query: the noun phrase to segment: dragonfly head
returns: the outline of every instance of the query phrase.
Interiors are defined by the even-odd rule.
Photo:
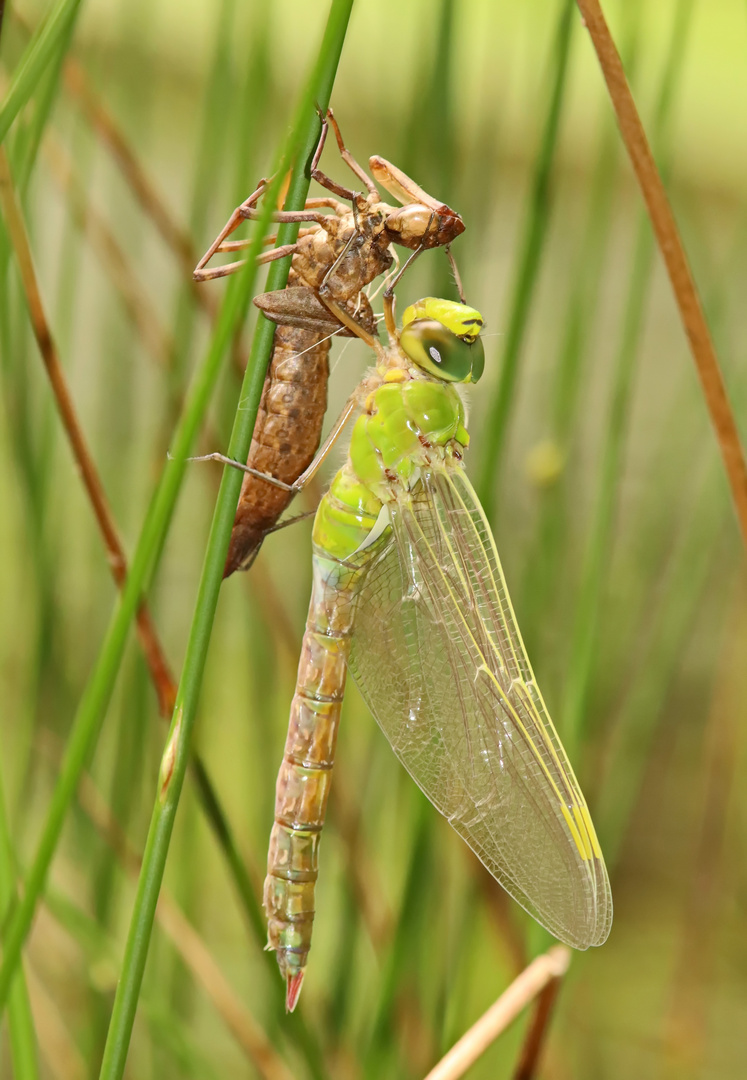
[[[484,350],[479,334],[484,321],[479,311],[465,305],[435,298],[426,298],[406,308],[399,337],[401,347],[412,361],[432,376],[447,382],[477,382],[484,371]]]
[[[412,250],[420,248],[432,248],[449,244],[464,231],[464,223],[456,213],[444,205],[436,209],[423,203],[413,203],[409,205],[391,210],[386,217],[386,229],[392,241]]]

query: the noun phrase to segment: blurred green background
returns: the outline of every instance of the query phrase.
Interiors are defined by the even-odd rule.
[[[737,1078],[746,1075],[747,954],[744,785],[747,618],[738,531],[692,361],[589,40],[568,0],[357,1],[331,102],[354,156],[384,155],[461,213],[468,229],[453,247],[469,299],[487,318],[487,373],[472,401],[469,469],[486,502],[519,621],[543,692],[588,798],[608,862],[617,908],[606,946],[575,957],[557,1007],[540,1075],[549,1078]],[[6,142],[29,228],[43,296],[76,406],[128,549],[131,553],[192,372],[210,337],[211,316],[190,285],[190,269],[236,205],[268,170],[321,37],[327,5],[290,0],[178,4],[170,0],[90,0],[81,10],[59,79],[52,67]],[[406,777],[352,686],[345,705],[318,891],[318,923],[299,1017],[281,1018],[260,931],[247,915],[190,780],[184,789],[165,884],[256,1025],[297,1077],[421,1077],[547,941],[503,894]],[[3,227],[0,237],[0,352],[2,381],[0,559],[3,786],[13,845],[21,870],[31,858],[77,702],[98,652],[115,596],[101,542],[54,409]],[[737,0],[608,0],[605,8],[674,206],[739,421],[747,401],[742,325],[747,274],[747,5]],[[224,585],[202,698],[197,742],[258,895],[310,581],[310,526],[305,521],[268,539],[253,570]],[[69,816],[26,956],[26,971],[44,1078],[96,1076],[134,894],[134,882],[92,822],[91,791]],[[268,1075],[217,1012],[201,966],[157,923],[127,1073],[138,1078]],[[112,810],[137,853],[143,848],[166,732],[137,642],[132,640],[90,769],[100,805]],[[218,479],[217,465],[190,466],[150,602],[175,671],[183,657]],[[3,95],[43,4],[6,8],[0,50],[0,89]],[[329,415],[333,418],[370,361],[359,343],[334,344]],[[240,385],[228,359],[200,449],[224,449]],[[422,258],[399,289],[399,306],[434,290],[454,296],[444,256],[436,251]],[[470,1077],[512,1077],[526,1025],[523,1019],[486,1052]],[[169,243],[134,189],[135,164],[184,235]],[[100,108],[130,148],[129,173],[103,133]],[[330,146],[323,167],[345,184],[349,178]],[[0,1076],[13,1076],[8,1040],[2,1036]],[[200,285],[214,308],[226,283]]]

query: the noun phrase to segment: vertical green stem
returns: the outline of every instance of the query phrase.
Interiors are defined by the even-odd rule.
[[[640,219],[630,280],[622,340],[616,366],[599,476],[597,501],[587,554],[571,649],[571,656],[563,715],[564,739],[571,755],[582,728],[587,709],[597,645],[605,575],[612,542],[619,481],[624,454],[631,396],[634,383],[635,363],[653,266],[654,242],[648,217],[644,212]],[[684,45],[692,16],[693,0],[682,0],[677,10],[657,103],[653,132],[655,140],[661,144],[685,53]]]
[[[10,992],[9,1003],[9,1033],[14,1076],[21,1080],[37,1080],[39,1074],[34,1026],[23,968],[19,967]],[[7,816],[4,789],[0,772],[0,904],[5,910],[16,894],[16,865]]]
[[[2,144],[15,118],[31,97],[37,85],[47,72],[48,68],[59,48],[59,44],[68,34],[71,23],[75,18],[81,0],[60,0],[29,44],[17,66],[10,86],[0,109],[0,144]]]
[[[119,1080],[123,1074],[171,835],[188,761],[192,731],[228,545],[243,476],[236,470],[226,469],[222,479],[209,539],[185,661],[168,742],[163,756],[157,792],[116,996],[100,1073],[101,1080]],[[308,165],[319,136],[320,124],[312,103],[327,108],[352,6],[352,0],[333,0],[319,58],[304,94],[283,159],[292,158],[306,168],[295,167],[285,207],[299,209],[305,202],[309,184]],[[260,317],[254,338],[229,446],[229,456],[246,461],[274,335],[274,325]],[[267,281],[268,290],[283,288],[288,277],[289,259],[273,263]],[[278,244],[291,243],[297,234],[297,225],[278,230]],[[260,222],[249,257],[251,263],[265,227],[269,222]],[[273,192],[267,193],[265,218],[274,205]],[[278,187],[284,170],[278,167],[276,179]]]
[[[555,72],[539,154],[536,161],[523,237],[514,286],[498,387],[489,409],[483,436],[483,462],[477,488],[487,516],[492,520],[495,503],[495,494],[509,415],[515,391],[519,362],[538,276],[550,214],[550,181],[557,141],[565,89],[574,9],[573,0],[565,0],[558,27],[555,50]]]

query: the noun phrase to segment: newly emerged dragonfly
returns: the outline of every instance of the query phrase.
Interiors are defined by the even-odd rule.
[[[282,483],[273,485],[255,474],[245,475],[224,574],[250,565],[266,533],[273,528],[293,495],[289,488],[309,465],[319,445],[327,400],[329,342],[332,335],[361,336],[371,347],[376,333],[375,319],[364,289],[393,266],[392,244],[400,245],[413,252],[403,270],[424,250],[450,244],[465,228],[458,214],[431,196],[394,165],[375,155],[368,164],[377,182],[404,205],[396,207],[383,202],[375,184],[348,151],[331,110],[323,122],[320,140],[312,163],[311,174],[332,196],[308,199],[304,211],[275,213],[274,221],[310,223],[300,230],[298,243],[266,252],[261,262],[293,254],[287,289],[259,296],[254,301],[268,317],[279,324],[247,465],[257,472],[270,475]],[[257,217],[256,207],[269,182],[263,180],[255,192],[237,209],[199,263],[194,275],[198,281],[228,275],[243,265],[242,261],[206,268],[215,253],[240,250],[249,242],[227,240],[243,220]],[[333,127],[341,157],[365,186],[367,195],[342,187],[318,169],[329,125]]]
[[[298,1001],[311,942],[320,837],[328,798],[340,713],[348,668],[399,759],[434,805],[465,840],[500,884],[553,935],[579,950],[605,942],[611,926],[612,900],[605,866],[586,802],[549,716],[522,643],[489,524],[465,472],[463,459],[469,440],[459,385],[478,381],[484,365],[480,313],[464,305],[428,298],[406,309],[400,333],[388,308],[389,348],[374,340],[376,367],[360,386],[348,457],[318,507],[313,530],[313,586],[283,762],[279,774],[264,896],[270,947],[275,950],[287,990],[287,1009]]]

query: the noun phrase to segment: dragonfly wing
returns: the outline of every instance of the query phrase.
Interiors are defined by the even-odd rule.
[[[553,935],[579,949],[605,942],[612,920],[612,901],[606,869],[586,804],[538,689],[516,623],[490,528],[466,474],[457,467],[426,472],[416,491],[391,506],[392,537],[369,569],[358,602],[349,669],[397,755],[426,795],[465,840],[501,885]]]

